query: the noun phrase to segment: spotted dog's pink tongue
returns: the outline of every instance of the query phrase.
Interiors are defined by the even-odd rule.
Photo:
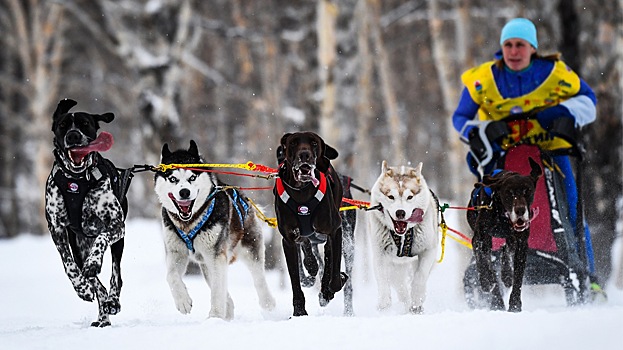
[[[84,147],[79,147],[71,149],[69,153],[74,163],[79,164],[83,159],[87,155],[92,152],[103,152],[107,151],[111,148],[114,143],[114,140],[112,134],[105,132],[101,132],[95,140],[94,140],[88,145]]]

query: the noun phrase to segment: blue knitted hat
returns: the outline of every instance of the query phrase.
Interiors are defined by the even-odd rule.
[[[512,38],[517,38],[522,39],[526,41],[532,45],[535,49],[538,48],[537,33],[535,25],[529,20],[525,18],[515,18],[510,21],[503,27],[500,38],[500,45],[502,46],[505,41]]]

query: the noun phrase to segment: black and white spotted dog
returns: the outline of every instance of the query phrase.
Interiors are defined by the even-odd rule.
[[[122,284],[120,266],[124,243],[125,219],[127,212],[127,201],[120,185],[119,174],[112,162],[102,156],[99,152],[108,150],[112,145],[112,135],[102,131],[98,137],[99,122],[110,123],[114,118],[114,113],[96,114],[81,112],[70,113],[69,110],[78,103],[70,99],[65,99],[60,101],[53,115],[54,151],[55,162],[46,184],[46,217],[51,236],[60,254],[65,271],[79,297],[90,302],[97,296],[99,307],[99,316],[90,326],[101,327],[110,326],[109,315],[117,314],[120,310],[119,296]],[[110,247],[112,257],[112,271],[109,292],[97,277],[101,270],[104,253]]]

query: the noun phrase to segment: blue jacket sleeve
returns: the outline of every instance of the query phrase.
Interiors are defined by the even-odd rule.
[[[541,125],[546,129],[549,129],[554,119],[561,117],[570,118],[574,120],[575,124],[580,127],[593,122],[596,118],[596,98],[594,92],[587,83],[580,79],[581,84],[579,92],[571,98],[555,106],[545,109],[537,114],[537,119]]]
[[[474,120],[478,111],[479,106],[471,97],[467,88],[463,88],[457,108],[453,114],[452,119],[453,125],[456,131],[460,133],[463,128],[468,121]],[[472,127],[462,131],[461,138],[467,139],[468,134]]]

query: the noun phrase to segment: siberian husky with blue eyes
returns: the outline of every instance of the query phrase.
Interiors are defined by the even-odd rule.
[[[248,266],[258,295],[260,307],[266,310],[273,310],[275,301],[267,285],[264,266],[265,258],[265,247],[259,220],[256,217],[255,210],[245,195],[221,182],[214,174],[205,171],[176,168],[155,174],[155,191],[162,206],[164,244],[166,253],[167,279],[176,307],[183,315],[191,312],[192,300],[182,279],[188,264],[191,259],[198,264],[205,279],[211,290],[211,307],[209,317],[231,320],[234,316],[234,303],[228,291],[228,265],[240,257]],[[178,150],[171,152],[167,144],[162,147],[161,164],[194,164],[203,163],[195,142],[191,140],[189,150]]]
[[[391,288],[395,289],[399,300],[405,307],[405,311],[417,314],[422,313],[426,294],[426,285],[433,265],[437,257],[439,216],[437,202],[422,174],[422,162],[416,168],[405,166],[391,167],[383,160],[380,175],[371,189],[371,209],[368,213],[369,233],[375,272],[378,288],[378,310],[386,310],[392,305]]]

